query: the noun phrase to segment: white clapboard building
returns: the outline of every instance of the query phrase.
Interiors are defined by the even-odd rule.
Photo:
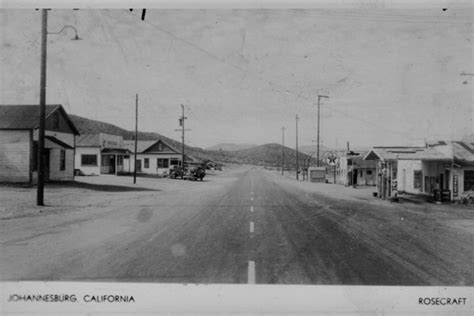
[[[103,133],[98,133],[94,134],[85,134],[78,137],[76,143],[75,165],[80,172],[80,174],[90,175],[109,174],[116,174],[124,172],[124,159],[128,159],[131,152],[123,147],[123,140],[122,136]]]
[[[33,183],[37,182],[38,158],[39,105],[0,105],[0,182],[22,182]],[[74,179],[74,155],[75,141],[78,131],[61,105],[46,105],[45,112],[45,181],[70,181]]]

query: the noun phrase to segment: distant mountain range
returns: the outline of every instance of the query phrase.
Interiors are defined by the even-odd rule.
[[[296,164],[296,152],[293,148],[284,147],[280,144],[273,143],[230,152],[232,158],[241,163],[265,166],[280,167],[282,162],[282,158],[284,157],[284,164],[286,169],[293,168]],[[300,152],[298,157],[299,165],[303,166],[304,161],[309,157],[305,154]],[[311,158],[311,162],[314,164],[316,160]]]
[[[255,147],[259,146],[258,145],[252,144],[240,144],[226,143],[223,143],[219,144],[206,148],[206,150],[212,150],[217,151],[221,150],[226,151],[233,151],[247,149]]]
[[[185,146],[185,153],[201,160],[210,160],[225,163],[248,164],[255,165],[276,167],[281,166],[282,156],[282,151],[284,151],[285,169],[293,168],[296,163],[296,150],[277,144],[267,144],[258,146],[247,144],[240,145],[236,144],[221,144],[205,149],[195,147]],[[121,136],[126,140],[133,140],[135,135],[135,131],[129,131],[112,124],[86,118],[71,114],[69,116],[81,134],[107,133]],[[144,132],[138,131],[138,140],[156,140],[161,139],[168,143],[180,151],[182,143],[157,133],[151,132]],[[300,151],[298,159],[301,167],[304,161],[308,156]],[[315,160],[311,159],[314,165]]]

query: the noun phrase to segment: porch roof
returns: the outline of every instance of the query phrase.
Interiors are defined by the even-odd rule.
[[[122,149],[108,148],[104,148],[101,152],[101,153],[108,154],[113,154],[128,155],[133,153],[130,150],[126,149]]]
[[[52,136],[46,135],[45,136],[45,140],[49,141],[65,149],[74,149],[73,147]],[[48,144],[46,142],[45,147],[48,148]]]

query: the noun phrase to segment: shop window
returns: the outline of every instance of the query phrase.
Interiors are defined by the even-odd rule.
[[[63,171],[66,169],[66,151],[62,149],[60,151],[60,170]]]
[[[177,165],[175,166],[179,165],[179,161],[180,163],[179,159],[175,158],[171,158],[170,161],[170,165],[172,166]]]
[[[422,171],[420,170],[414,170],[414,185],[413,183],[414,189],[422,189]]]
[[[97,166],[97,155],[96,155],[85,154],[81,155],[81,165],[84,166]]]
[[[160,168],[169,168],[169,159],[158,158],[157,161],[157,167]]]
[[[474,191],[474,170],[465,170],[464,173],[464,191]]]
[[[144,168],[147,169],[149,168],[149,158],[144,158]]]

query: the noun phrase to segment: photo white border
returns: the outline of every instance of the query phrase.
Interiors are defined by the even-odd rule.
[[[0,313],[5,314],[63,314],[82,313],[92,315],[96,313],[105,314],[157,314],[161,313],[184,314],[234,313],[255,314],[326,314],[330,313],[353,314],[445,314],[468,315],[474,311],[474,287],[418,286],[348,286],[326,285],[202,285],[136,283],[60,282],[1,282],[0,287]],[[211,9],[249,8],[253,9],[314,8],[358,8],[362,7],[374,9],[397,8],[474,8],[474,1],[467,0],[445,1],[440,0],[368,1],[344,0],[327,1],[303,0],[290,1],[262,0],[217,1],[191,0],[138,0],[134,1],[112,0],[35,0],[0,0],[0,9],[67,8],[98,9],[103,8],[121,8],[194,9],[202,8]],[[79,300],[75,303],[29,302],[8,302],[9,297],[14,294],[26,295],[51,294],[75,294]],[[125,295],[134,297],[135,303],[83,303],[84,295],[104,295]],[[419,303],[419,298],[466,298],[466,305],[425,305]]]

